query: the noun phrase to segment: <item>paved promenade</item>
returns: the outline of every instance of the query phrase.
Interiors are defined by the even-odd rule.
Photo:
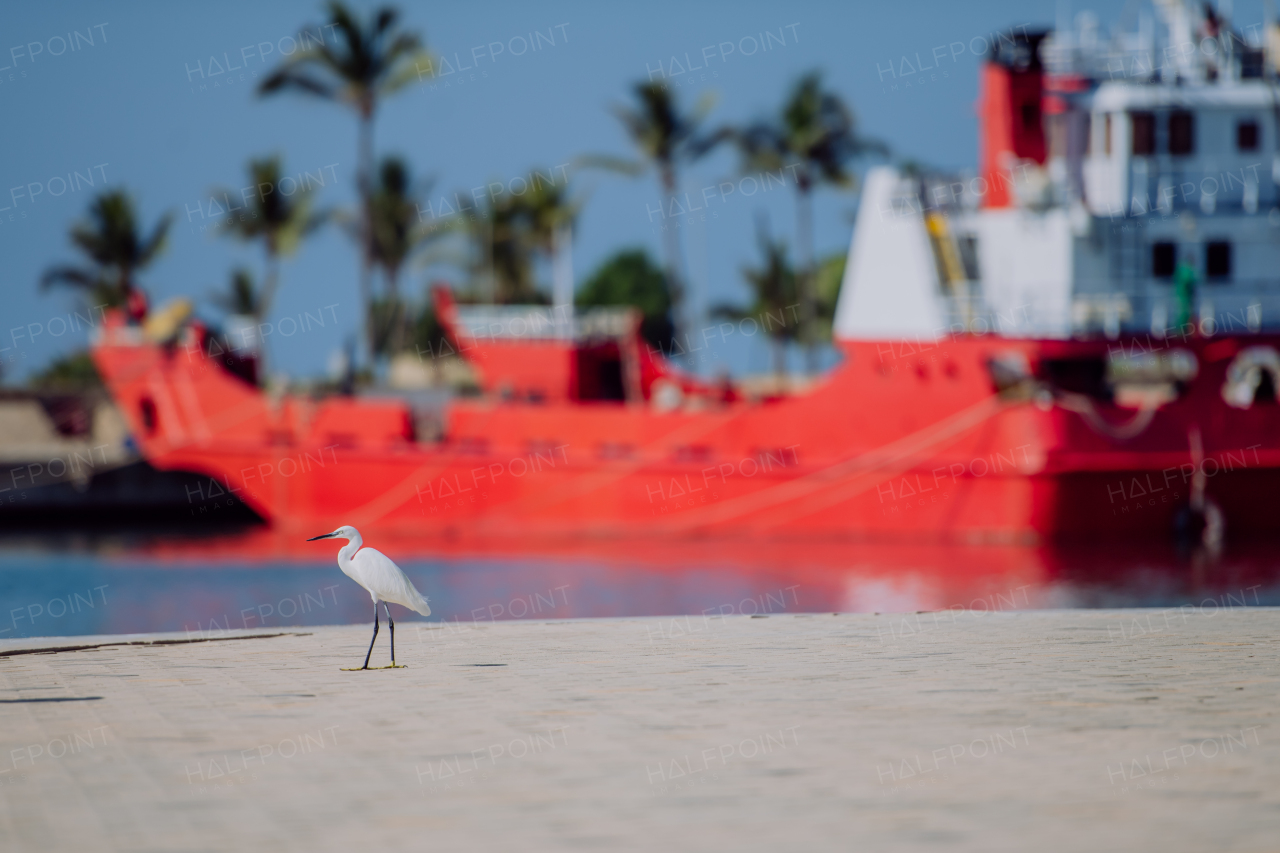
[[[444,624],[403,620],[397,628],[399,670],[341,672],[363,660],[370,627],[353,626],[211,642],[138,645],[139,637],[0,642],[0,850],[12,851],[665,850],[1280,851],[1280,609],[1229,610],[1097,611],[969,614],[831,615]],[[385,623],[373,662],[387,662]]]

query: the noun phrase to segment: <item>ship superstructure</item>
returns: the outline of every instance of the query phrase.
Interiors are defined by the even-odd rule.
[[[981,73],[978,109],[983,127],[980,170],[968,175],[914,174],[878,169],[868,177],[836,327],[838,334],[848,338],[935,337],[957,330],[1052,338],[1140,335],[1162,340],[1195,332],[1206,335],[1280,329],[1280,211],[1277,207],[1277,117],[1279,106],[1274,65],[1262,42],[1272,28],[1238,32],[1209,9],[1170,0],[1157,4],[1158,22],[1144,14],[1136,32],[1103,36],[1090,15],[1082,14],[1075,29],[1046,32],[1020,28],[996,38]],[[1174,286],[1180,263],[1196,274],[1197,286],[1184,307]]]

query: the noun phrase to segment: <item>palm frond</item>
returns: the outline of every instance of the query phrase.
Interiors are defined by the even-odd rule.
[[[174,219],[172,212],[166,212],[159,220],[149,236],[144,240],[139,248],[136,262],[138,266],[145,266],[162,252],[165,246],[168,232]]]
[[[172,214],[163,215],[148,237],[143,237],[139,230],[133,202],[123,190],[109,188],[96,196],[90,204],[87,218],[73,225],[70,231],[71,243],[92,263],[88,268],[63,265],[52,267],[41,276],[42,286],[63,284],[89,291],[93,297],[113,306],[124,303],[136,289],[134,275],[153,261],[163,248],[165,236],[172,221]]]
[[[328,100],[337,99],[338,87],[329,82],[320,80],[297,68],[284,67],[267,76],[259,86],[259,92],[264,94],[293,89]]]
[[[251,274],[245,268],[236,268],[232,273],[227,291],[211,293],[210,300],[229,314],[236,314],[257,317],[262,306],[260,293],[254,282]]]
[[[372,16],[366,28],[344,4],[335,2],[329,5],[331,24],[338,34],[334,45],[327,42],[297,52],[287,59],[260,84],[259,93],[265,95],[292,89],[333,101],[347,103],[365,116],[373,111],[375,98],[387,96],[421,79],[420,63],[429,59],[417,34],[396,30],[399,15],[392,7],[383,7]]]
[[[708,134],[694,136],[689,140],[688,147],[690,159],[699,159],[709,153],[723,143],[733,140],[736,135],[735,129],[726,126],[717,129]]]
[[[394,24],[398,16],[397,11],[392,7],[384,7],[377,12],[373,29],[374,33],[380,36],[391,28]]]
[[[40,283],[42,288],[48,288],[60,284],[68,285],[88,290],[99,286],[102,282],[97,272],[69,266],[57,266],[47,270],[41,275]]]
[[[584,169],[591,168],[614,172],[634,177],[643,173],[647,167],[645,163],[611,155],[588,154],[581,155],[573,160],[573,164],[576,169]]]

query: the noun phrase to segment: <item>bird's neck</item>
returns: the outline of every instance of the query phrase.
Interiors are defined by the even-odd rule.
[[[358,536],[354,538],[347,541],[349,542],[339,551],[339,562],[352,560],[357,551],[362,547],[362,539]]]

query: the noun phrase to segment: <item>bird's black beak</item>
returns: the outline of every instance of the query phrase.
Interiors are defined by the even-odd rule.
[[[331,533],[313,537],[307,540],[308,542],[332,538],[337,534]]]

